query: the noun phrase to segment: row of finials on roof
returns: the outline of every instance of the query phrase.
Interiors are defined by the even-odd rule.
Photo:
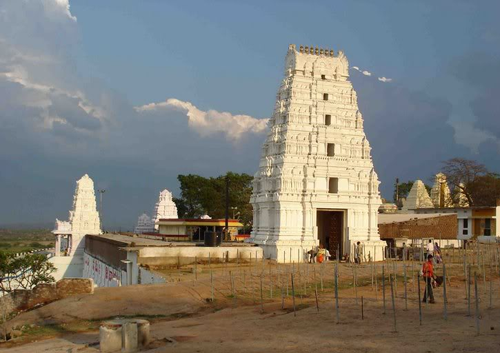
[[[301,53],[320,55],[330,56],[333,57],[334,55],[334,50],[330,49],[326,49],[310,46],[312,47],[304,46],[300,45],[299,50],[300,54]]]

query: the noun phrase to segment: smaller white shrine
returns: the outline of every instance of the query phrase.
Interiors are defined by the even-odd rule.
[[[420,180],[416,180],[413,185],[409,193],[407,198],[404,202],[402,209],[403,212],[408,212],[409,210],[413,210],[421,208],[433,208],[434,206],[432,201],[427,191],[424,183]]]
[[[160,219],[178,219],[178,213],[177,208],[173,200],[172,194],[169,190],[165,189],[160,192],[158,201],[155,206],[153,217],[153,221],[155,225],[155,229],[159,229],[157,223]]]
[[[155,225],[153,220],[145,213],[144,213],[138,217],[138,221],[134,231],[136,234],[140,234],[154,232],[155,230]]]

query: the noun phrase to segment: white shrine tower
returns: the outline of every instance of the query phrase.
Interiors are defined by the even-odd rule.
[[[161,219],[178,219],[178,211],[176,206],[172,198],[172,194],[169,190],[165,189],[160,192],[158,201],[155,206],[155,209],[153,215],[153,219],[155,223],[155,229],[158,229],[158,225],[156,223]]]
[[[73,204],[72,208],[69,212],[69,221],[61,221],[56,218],[55,229],[51,232],[56,235],[55,257],[60,255],[61,237],[67,237],[66,242],[66,255],[72,255],[78,252],[83,254],[84,246],[84,238],[86,234],[102,234],[99,215],[97,208],[93,180],[86,174],[76,182],[76,187],[73,199]]]
[[[51,232],[56,235],[55,256],[49,260],[54,263],[57,270],[53,277],[57,280],[64,277],[81,277],[83,273],[83,256],[85,244],[85,235],[90,234],[102,234],[99,214],[97,210],[93,180],[86,174],[77,181],[72,208],[69,212],[69,221],[61,221],[56,219],[55,229]],[[61,250],[62,238],[65,239],[63,252]]]
[[[307,251],[316,246],[327,248],[333,256],[350,254],[355,243],[360,241],[365,248],[365,257],[381,259],[385,242],[380,241],[378,230],[378,209],[381,204],[378,187],[379,183],[370,153],[371,149],[363,129],[363,119],[358,107],[356,94],[348,77],[349,63],[342,50],[335,55],[333,51],[321,49],[290,45],[285,62],[285,76],[279,89],[267,139],[263,146],[259,169],[255,175],[251,200],[253,207],[253,228],[251,241],[263,247],[265,256],[280,261],[304,261]]]
[[[134,231],[137,234],[141,234],[145,233],[154,232],[155,230],[155,225],[153,220],[145,213],[144,213],[138,217],[138,221]]]

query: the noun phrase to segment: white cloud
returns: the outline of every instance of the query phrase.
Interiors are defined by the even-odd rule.
[[[177,110],[185,113],[188,119],[188,125],[199,134],[202,136],[208,136],[217,133],[222,132],[228,140],[234,142],[243,137],[244,134],[249,133],[259,134],[265,132],[267,127],[268,119],[259,119],[246,115],[234,115],[228,112],[221,112],[214,110],[203,111],[199,109],[191,103],[172,98],[160,103],[152,103],[135,108],[137,112],[141,113]]]
[[[0,114],[0,120],[14,124],[19,124],[35,133],[56,129],[58,125],[64,124],[68,130],[73,129],[75,133],[94,134],[103,127],[105,119],[104,109],[91,102],[81,87],[81,81],[74,71],[74,64],[71,58],[71,48],[76,39],[76,19],[69,10],[69,0],[17,0],[0,3],[0,44],[2,48],[0,52],[0,94],[11,97],[5,103],[3,114]],[[29,114],[25,112],[18,116],[15,112],[21,112],[30,107]]]
[[[482,143],[488,140],[494,141],[500,145],[500,141],[495,135],[490,132],[479,129],[474,126],[474,122],[460,121],[451,119],[453,120],[449,123],[454,127],[454,136],[455,142],[471,149],[474,153],[478,153],[479,147]]]
[[[77,18],[71,14],[69,0],[44,0],[43,2],[48,12],[49,11],[60,12],[72,20],[76,22]]]
[[[390,78],[387,78],[383,76],[384,77],[378,77],[378,80],[385,83],[388,82],[390,82],[394,79]]]
[[[372,73],[366,70],[363,70],[361,69],[357,66],[352,66],[351,69],[355,70],[366,76],[372,76]],[[393,80],[392,78],[388,78],[384,76],[382,77],[378,77],[378,80],[385,83],[391,82]]]

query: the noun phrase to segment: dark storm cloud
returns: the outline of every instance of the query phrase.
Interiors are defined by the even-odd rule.
[[[470,102],[471,109],[476,119],[475,127],[488,132],[500,139],[500,56],[496,56],[485,52],[480,52],[466,55],[458,59],[451,64],[450,70],[453,75],[466,86],[473,88],[472,98]]]
[[[454,128],[448,124],[451,112],[451,106],[448,101],[431,97],[423,92],[411,91],[394,83],[384,84],[372,79],[367,79],[357,74],[353,74],[351,78],[358,95],[359,106],[365,121],[365,131],[370,142],[376,170],[382,183],[381,188],[382,195],[387,198],[392,199],[393,185],[396,177],[403,181],[418,179],[428,182],[428,178],[439,171],[442,161],[457,156],[469,156],[469,150],[457,144],[454,139]]]

